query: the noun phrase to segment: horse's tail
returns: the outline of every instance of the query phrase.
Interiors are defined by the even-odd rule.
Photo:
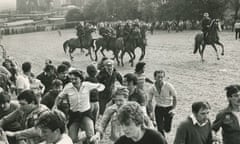
[[[201,42],[200,35],[202,34],[197,34],[195,38],[195,41],[193,54],[197,54],[196,53],[200,48]]]
[[[67,40],[63,43],[63,47],[65,54],[67,52],[68,44],[69,44],[69,40]]]

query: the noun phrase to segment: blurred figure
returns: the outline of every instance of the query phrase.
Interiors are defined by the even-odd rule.
[[[237,20],[234,25],[235,33],[235,38],[237,41],[238,37],[240,40],[240,20]]]

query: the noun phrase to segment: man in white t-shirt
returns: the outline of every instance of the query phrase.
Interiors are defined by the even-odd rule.
[[[29,62],[25,62],[22,64],[22,68],[23,74],[18,75],[16,79],[16,84],[17,94],[21,93],[23,90],[30,89],[30,84],[29,77],[31,73],[31,63]]]
[[[155,111],[155,117],[157,125],[158,131],[162,133],[164,135],[165,132],[170,132],[173,115],[173,110],[176,106],[177,101],[176,98],[177,93],[173,85],[170,83],[164,80],[165,75],[165,71],[161,70],[158,70],[154,72],[155,83],[151,86],[149,90],[149,94],[148,107],[151,108],[152,108],[152,104],[153,96],[155,99],[155,104],[156,102]],[[153,110],[150,110],[150,114],[151,112]]]

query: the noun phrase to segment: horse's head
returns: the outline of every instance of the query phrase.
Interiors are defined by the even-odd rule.
[[[209,31],[222,31],[221,26],[221,24],[219,20],[217,19],[213,19],[211,22],[210,26]]]
[[[132,31],[130,35],[132,38],[136,39],[141,38],[141,32],[139,28],[135,28],[133,29],[132,30]]]

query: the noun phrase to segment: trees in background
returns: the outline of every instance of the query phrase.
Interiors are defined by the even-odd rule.
[[[208,12],[212,18],[218,18],[222,19],[224,15],[225,9],[232,8],[235,12],[235,17],[237,19],[240,6],[240,0],[168,0],[168,2],[164,4],[159,0],[88,0],[88,4],[83,9],[82,13],[76,10],[71,10],[67,15],[67,20],[71,20],[75,19],[76,20],[80,19],[84,20],[105,21],[125,20],[130,19],[136,19],[136,18],[147,21],[166,20],[199,20],[201,19],[204,12]]]

